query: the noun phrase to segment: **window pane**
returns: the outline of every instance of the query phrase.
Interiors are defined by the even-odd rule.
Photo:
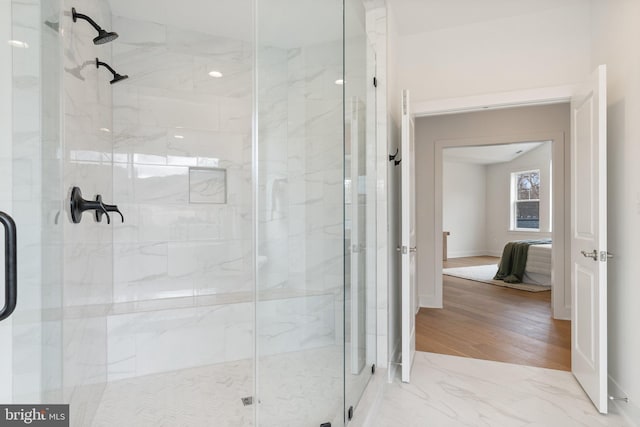
[[[524,201],[522,202],[516,202],[516,227],[518,228],[539,229],[539,201]]]
[[[540,181],[539,171],[535,171],[531,172],[523,173],[517,175],[517,196],[518,200],[524,200],[539,199],[539,195]]]

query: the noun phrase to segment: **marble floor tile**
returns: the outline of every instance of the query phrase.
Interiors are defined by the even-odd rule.
[[[187,427],[219,426],[224,427],[253,427],[253,406],[243,406],[241,398],[251,395],[253,387],[253,365],[251,360],[244,360],[151,375],[129,378],[108,383],[92,425],[94,427]]]
[[[399,379],[385,386],[382,399],[371,427],[432,427],[491,426],[500,427],[523,426],[556,427],[583,426],[601,426],[628,427],[627,423],[617,414],[602,415],[598,413],[574,378],[569,372],[438,354],[417,352],[412,374],[412,383],[402,384]]]
[[[255,425],[255,406],[244,406],[240,398],[252,395],[254,388],[254,372],[253,361],[248,359],[118,380],[107,384],[92,427],[177,427],[251,427]],[[258,418],[260,427],[316,427],[325,422],[331,422],[333,426],[342,425],[344,399],[342,352],[341,346],[331,346],[307,351],[295,352],[260,357],[258,387],[260,397]]]

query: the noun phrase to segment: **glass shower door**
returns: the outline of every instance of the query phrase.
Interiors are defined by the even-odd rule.
[[[375,68],[375,53],[369,43],[366,31],[365,9],[361,0],[345,0],[345,68],[344,72],[345,120],[344,146],[345,170],[345,359],[345,403],[347,421],[353,416],[361,396],[375,370],[376,351],[376,202],[375,145],[376,141],[375,116],[376,97],[374,84]]]
[[[257,290],[256,319],[257,349],[257,426],[316,427],[328,422],[333,426],[344,426],[344,302],[343,95],[343,2],[260,0],[257,4],[257,202],[258,216],[257,239]]]
[[[17,304],[11,316],[0,322],[0,404],[19,403],[60,403],[61,367],[60,287],[61,283],[61,253],[59,224],[61,216],[59,150],[59,89],[57,68],[60,53],[57,33],[45,24],[57,22],[56,2],[29,2],[7,1],[0,6],[0,64],[0,188],[0,211],[12,217],[16,225],[17,283]],[[0,306],[4,304],[5,268],[0,268],[0,283],[3,287],[0,298]],[[5,253],[0,253],[0,260],[6,264]],[[42,75],[42,69],[49,70],[45,79]]]

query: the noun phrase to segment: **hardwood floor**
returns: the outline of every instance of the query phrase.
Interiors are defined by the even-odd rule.
[[[417,350],[445,354],[562,370],[570,370],[571,329],[569,321],[555,320],[551,318],[550,292],[530,292],[496,286],[444,275],[443,286],[443,309],[420,309],[416,319]],[[489,257],[454,258],[444,262],[444,268],[480,265],[497,262],[499,258]]]

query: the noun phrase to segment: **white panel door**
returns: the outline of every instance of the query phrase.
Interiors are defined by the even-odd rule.
[[[416,349],[416,338],[415,317],[417,304],[416,287],[416,266],[415,261],[416,247],[415,208],[415,166],[414,129],[414,121],[410,114],[409,107],[409,92],[405,89],[402,94],[401,156],[401,244],[400,248],[401,260],[402,340],[402,382],[409,382],[411,369]]]
[[[572,372],[601,413],[607,413],[607,269],[606,124],[606,65],[601,65],[586,82],[580,85],[572,99],[571,106],[571,267],[572,304]]]

